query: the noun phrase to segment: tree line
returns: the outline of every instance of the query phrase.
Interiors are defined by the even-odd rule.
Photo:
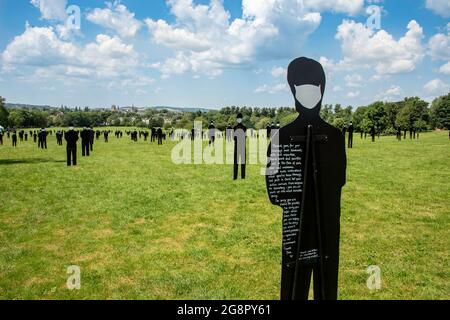
[[[165,109],[148,109],[144,112],[125,112],[118,110],[112,110],[81,108],[70,109],[66,107],[42,109],[38,108],[5,108],[5,98],[0,97],[0,124],[4,127],[28,128],[35,127],[65,127],[72,126],[79,127],[120,126],[130,126],[146,128],[162,127],[167,130],[174,128],[192,129],[194,121],[201,121],[206,128],[212,121],[217,129],[225,130],[228,124],[235,125],[237,113],[243,113],[243,122],[248,128],[263,129],[272,124],[279,124],[283,126],[294,120],[298,115],[294,108],[290,107],[272,108],[260,108],[228,106],[218,110],[187,112],[176,111]],[[436,129],[450,129],[450,93],[434,100],[431,104],[417,97],[409,97],[397,102],[384,102],[378,101],[366,106],[360,106],[353,110],[352,106],[343,107],[339,104],[322,106],[321,117],[329,123],[341,129],[353,122],[356,132],[369,132],[373,127],[378,134],[394,134],[398,129],[420,131]]]

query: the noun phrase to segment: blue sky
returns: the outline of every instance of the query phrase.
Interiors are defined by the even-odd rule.
[[[293,105],[293,99],[286,85],[285,69],[291,60],[299,56],[314,58],[322,63],[327,73],[326,103],[359,106],[378,100],[395,101],[408,96],[419,96],[429,101],[450,91],[450,1],[446,0],[172,0],[75,1],[70,0],[0,0],[0,94],[10,102],[37,104],[102,107],[121,105],[219,108],[226,105],[276,107]],[[381,29],[368,26],[368,7],[376,5],[380,11]],[[80,8],[81,26],[75,29],[66,10],[72,4]]]

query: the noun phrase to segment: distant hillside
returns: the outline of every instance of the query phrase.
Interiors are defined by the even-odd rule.
[[[146,109],[155,109],[159,111],[165,109],[174,112],[178,112],[182,113],[187,112],[197,112],[199,111],[204,112],[208,112],[212,109],[200,108],[181,108],[165,106],[152,106],[150,107],[121,107],[120,110],[123,111],[130,111],[134,108],[139,112],[145,112]],[[16,103],[6,103],[6,108],[13,109],[35,109],[46,110],[53,109],[57,109],[60,107],[56,107],[45,105],[36,105]],[[93,108],[89,107],[90,110],[107,110],[110,108]],[[84,109],[84,105],[82,108]]]
[[[165,109],[170,111],[179,112],[196,112],[200,111],[203,112],[207,112],[212,111],[211,109],[201,108],[180,108],[165,106],[153,106],[149,108],[158,110],[162,110]]]
[[[11,108],[18,109],[56,109],[56,108],[51,106],[45,105],[31,105],[27,104],[11,103],[6,103],[5,106],[6,108],[13,109]]]

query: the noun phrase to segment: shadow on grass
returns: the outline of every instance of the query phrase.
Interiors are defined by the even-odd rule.
[[[58,160],[39,158],[32,158],[28,159],[0,159],[0,165],[8,165],[23,164],[27,164],[46,163],[64,163],[67,161],[65,160]]]

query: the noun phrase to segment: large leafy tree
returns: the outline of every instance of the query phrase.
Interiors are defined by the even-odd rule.
[[[380,101],[379,101],[372,104],[367,107],[367,112],[366,116],[369,121],[370,125],[375,127],[377,133],[381,133],[385,131],[388,126],[389,122],[389,120],[386,111],[384,107],[384,103]]]
[[[433,101],[430,112],[431,122],[433,127],[441,129],[450,129],[450,93],[446,95],[438,98]]]
[[[365,128],[364,121],[362,120],[366,119],[367,111],[368,110],[367,107],[358,107],[354,113],[353,114],[353,124],[355,128],[355,130],[359,132],[363,132],[367,130],[369,128]]]
[[[407,98],[403,101],[404,105],[402,109],[398,113],[396,119],[396,125],[402,128],[403,130],[422,129],[423,123],[428,122],[429,116],[428,103],[424,101],[417,97],[413,97],[411,98]]]

